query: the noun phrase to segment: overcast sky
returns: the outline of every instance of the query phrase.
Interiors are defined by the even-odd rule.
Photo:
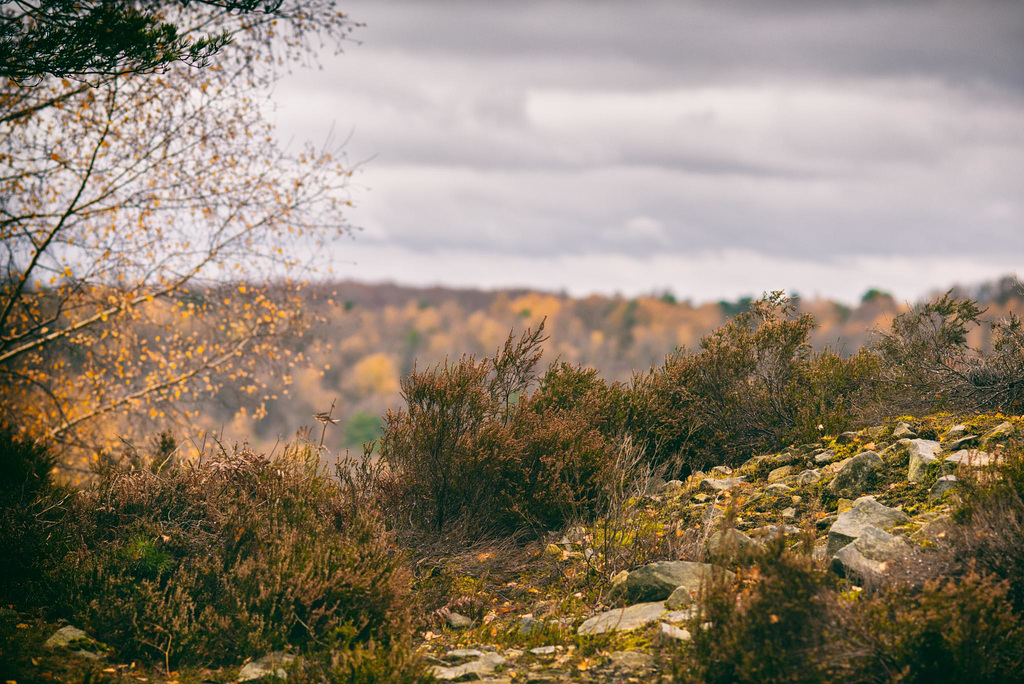
[[[955,282],[969,283],[1024,269],[1024,2],[719,1],[695,2],[360,0],[343,3],[354,21],[365,22],[343,55],[325,58],[323,71],[300,71],[283,80],[275,93],[282,136],[319,142],[333,125],[352,162],[364,161],[354,179],[350,220],[364,230],[336,247],[335,274],[364,280],[488,287],[523,285],[556,290],[634,294],[670,288],[679,298],[717,299],[781,288],[853,300],[869,287],[885,287],[906,300]]]

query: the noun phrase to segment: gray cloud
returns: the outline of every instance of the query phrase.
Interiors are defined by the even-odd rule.
[[[1018,2],[632,2],[549,2],[485,3],[466,0],[359,1],[347,8],[354,19],[368,23],[343,56],[325,59],[325,71],[296,73],[281,84],[278,94],[281,133],[298,139],[323,136],[331,122],[352,133],[350,158],[374,158],[360,170],[353,221],[366,227],[359,240],[373,245],[438,253],[459,251],[537,259],[609,254],[635,259],[743,250],[777,259],[926,257],[941,260],[968,254],[977,263],[1024,257],[1024,6]]]

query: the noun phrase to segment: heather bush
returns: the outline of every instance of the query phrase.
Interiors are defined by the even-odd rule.
[[[69,511],[73,545],[51,576],[47,598],[54,611],[104,639],[124,659],[138,658],[170,666],[227,665],[274,650],[287,649],[305,653],[313,669],[345,674],[345,681],[368,681],[394,668],[393,680],[416,680],[420,669],[409,648],[410,611],[408,577],[402,558],[374,518],[353,502],[341,485],[322,471],[316,449],[299,446],[272,460],[245,450],[163,468],[108,467],[93,485],[76,497]]]

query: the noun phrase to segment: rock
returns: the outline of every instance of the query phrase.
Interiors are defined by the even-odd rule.
[[[785,536],[799,534],[803,531],[798,527],[786,524],[780,525],[765,525],[749,530],[750,536],[755,539],[760,540],[764,543],[764,541],[780,535]]]
[[[796,472],[796,468],[792,465],[786,465],[774,469],[770,471],[767,478],[769,483],[774,483],[787,477]]]
[[[600,613],[589,618],[582,623],[576,631],[581,635],[590,635],[601,634],[612,631],[631,631],[660,619],[666,611],[665,603],[661,601],[637,604]]]
[[[237,682],[254,681],[269,677],[273,677],[277,679],[287,679],[286,667],[296,659],[294,655],[278,651],[266,655],[258,659],[249,662],[244,665],[239,673]]]
[[[624,592],[626,588],[626,582],[629,574],[627,570],[622,570],[610,578],[609,585],[608,598],[613,601],[618,599]]]
[[[654,661],[651,655],[636,651],[616,651],[609,654],[609,658],[612,666],[615,670],[624,671],[631,671],[645,669],[649,668],[653,665]]]
[[[72,651],[75,655],[94,660],[105,657],[106,647],[87,636],[84,630],[68,625],[59,629],[44,642],[45,648],[56,649],[66,648]]]
[[[715,559],[730,560],[757,548],[757,543],[748,536],[732,527],[728,527],[717,531],[710,535],[706,543],[706,550],[709,557]]]
[[[519,634],[524,636],[528,636],[542,629],[543,627],[543,623],[535,618],[533,614],[526,614],[520,617],[518,630]]]
[[[963,437],[967,431],[967,427],[961,423],[952,427],[943,434],[942,441],[945,442],[949,442]]]
[[[966,435],[947,444],[946,449],[949,451],[958,451],[969,447],[975,445],[978,439],[978,435]]]
[[[733,469],[727,466],[723,465],[719,465],[712,468],[711,467],[710,474],[715,477],[727,477],[733,474]]]
[[[665,496],[669,496],[679,494],[684,489],[684,483],[679,480],[675,479],[661,484],[657,489],[657,493]]]
[[[78,640],[87,640],[89,638],[83,630],[70,625],[59,629],[45,641],[44,646],[53,649],[67,647],[70,642]]]
[[[836,453],[834,449],[829,449],[814,455],[814,461],[819,464],[826,464],[830,462],[835,459]]]
[[[970,450],[964,449],[956,452],[944,459],[944,463],[948,464],[955,468],[960,466],[973,467],[986,467],[992,465],[996,462],[996,457],[991,453],[972,449]]]
[[[684,628],[680,628],[670,624],[662,622],[660,626],[659,632],[662,637],[680,641],[690,641],[692,637],[689,631]]]
[[[482,656],[484,653],[477,649],[467,649],[462,648],[451,650],[445,653],[445,658],[456,659],[463,659],[474,658]]]
[[[861,431],[869,440],[879,440],[885,435],[886,431],[885,426],[880,425],[865,428]]]
[[[842,433],[835,438],[835,443],[839,445],[844,445],[851,444],[857,440],[857,433],[852,431],[848,431]]]
[[[865,451],[851,458],[838,472],[833,480],[829,485],[830,490],[838,496],[851,497],[859,496],[871,490],[876,485],[883,463],[878,454],[872,451]]]
[[[792,507],[788,507],[782,510],[781,515],[784,519],[792,519],[796,517],[796,509]]]
[[[895,439],[914,438],[918,437],[916,433],[907,422],[901,422],[896,425],[891,436]]]
[[[982,436],[982,445],[989,445],[1012,436],[1015,430],[1013,423],[1005,421]]]
[[[745,475],[720,479],[706,478],[701,483],[701,488],[706,491],[713,493],[728,491],[748,481]]]
[[[941,448],[939,442],[921,439],[906,440],[905,445],[909,455],[908,482],[921,482],[927,475],[930,469],[938,465],[938,459],[937,455]]]
[[[529,650],[529,652],[534,655],[543,656],[551,655],[555,654],[557,650],[555,646],[551,645],[547,645],[545,646],[537,647]]]
[[[767,486],[764,491],[765,494],[772,496],[778,496],[786,493],[792,490],[790,486],[777,482]]]
[[[878,580],[886,574],[888,562],[907,554],[910,548],[902,539],[874,526],[865,526],[858,538],[838,551],[833,558],[832,565],[834,571],[841,576],[866,580]]]
[[[625,583],[625,594],[630,601],[657,601],[667,599],[677,587],[683,587],[695,591],[717,570],[725,571],[710,564],[685,561],[660,561],[645,565],[629,573]]]
[[[481,657],[466,663],[450,667],[433,667],[433,674],[437,679],[450,681],[465,678],[476,678],[480,675],[489,674],[506,662],[502,656],[496,653],[484,653]]]
[[[797,475],[797,483],[801,485],[812,485],[818,482],[822,476],[820,471],[816,469],[809,469],[801,472]]]
[[[910,520],[902,511],[882,505],[871,496],[865,496],[856,500],[851,508],[841,513],[829,529],[827,552],[830,556],[835,555],[839,550],[859,537],[867,527],[875,527],[886,530]]]
[[[446,620],[447,624],[453,629],[465,629],[470,627],[475,623],[472,619],[464,615],[454,612],[452,612],[447,615]]]
[[[953,475],[947,475],[939,477],[929,490],[928,501],[930,502],[940,498],[950,491],[954,489],[957,483],[957,478]]]

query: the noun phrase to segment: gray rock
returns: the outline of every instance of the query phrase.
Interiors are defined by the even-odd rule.
[[[975,445],[978,439],[978,435],[967,435],[951,442],[946,445],[946,449],[949,451],[958,451]]]
[[[657,493],[663,495],[668,496],[675,495],[683,491],[684,484],[681,480],[674,479],[660,485],[657,489]]]
[[[825,464],[829,463],[835,459],[836,453],[834,449],[829,449],[814,455],[814,461],[819,464]]]
[[[84,640],[89,638],[83,630],[70,625],[59,629],[45,641],[44,646],[51,649],[64,648],[73,641],[80,640]]]
[[[777,482],[769,485],[764,490],[765,494],[772,496],[778,496],[793,490],[789,485]]]
[[[829,556],[835,555],[839,550],[859,537],[867,527],[876,527],[885,531],[910,520],[902,511],[882,505],[871,496],[864,496],[855,501],[850,509],[838,515],[836,520],[829,529],[827,552]]]
[[[818,482],[822,476],[820,471],[816,469],[809,469],[803,471],[797,475],[797,483],[801,485],[812,485]]]
[[[269,654],[245,664],[238,675],[237,681],[241,682],[258,680],[270,677],[278,679],[287,679],[286,667],[296,659],[294,655],[278,651]]]
[[[962,466],[969,467],[986,467],[992,465],[996,462],[996,456],[988,452],[971,449],[962,449],[945,458],[944,463],[953,468]]]
[[[792,519],[796,517],[796,509],[793,507],[787,507],[781,511],[781,516],[785,519]]]
[[[660,626],[659,632],[662,638],[666,638],[681,641],[689,641],[693,638],[688,629],[677,627],[673,625],[662,622]]]
[[[842,433],[835,438],[835,443],[841,445],[851,444],[857,440],[857,433],[852,431],[848,431]]]
[[[1013,435],[1015,429],[1012,423],[1005,421],[982,436],[982,444],[988,445],[1005,439]]]
[[[704,479],[701,483],[701,489],[714,493],[729,491],[746,482],[747,480],[746,476],[737,476],[719,479],[711,478]]]
[[[853,457],[840,468],[833,480],[829,485],[830,490],[836,495],[850,498],[859,496],[874,488],[883,465],[882,459],[873,451],[865,451]]]
[[[783,465],[770,471],[767,478],[769,483],[773,483],[783,479],[791,475],[796,472],[796,468],[792,465]]]
[[[902,539],[874,526],[866,526],[858,538],[838,551],[833,558],[832,565],[834,571],[841,576],[866,580],[877,580],[886,575],[888,563],[907,554],[910,548]]]
[[[541,656],[554,655],[558,649],[553,645],[548,645],[534,648],[529,651],[531,654]]]
[[[456,612],[452,612],[447,615],[446,620],[447,624],[453,629],[465,629],[470,627],[475,623],[472,619],[466,616]]]
[[[732,475],[733,469],[727,466],[723,465],[719,465],[712,468],[711,467],[710,474],[715,477],[727,477]]]
[[[958,439],[964,436],[967,431],[967,427],[961,423],[950,428],[942,437],[942,441],[947,442]]]
[[[908,481],[913,482],[921,482],[927,475],[930,469],[938,465],[938,453],[941,449],[939,442],[921,439],[906,440],[905,445],[909,454]]]
[[[668,598],[677,587],[684,587],[695,591],[717,570],[724,570],[710,564],[686,561],[660,561],[645,565],[629,573],[625,585],[625,595],[631,601],[659,601]]]
[[[481,675],[488,674],[506,662],[504,657],[496,653],[484,653],[481,657],[472,661],[452,667],[433,667],[433,674],[437,679],[451,681],[466,678],[477,678]]]
[[[957,483],[957,478],[953,475],[947,475],[939,477],[929,490],[928,499],[929,502],[940,498],[955,488]]]
[[[713,559],[731,559],[757,548],[757,543],[748,536],[732,527],[728,527],[717,531],[710,535],[706,543],[706,550],[709,557]]]
[[[590,635],[601,634],[613,631],[631,631],[658,620],[665,614],[666,609],[664,601],[657,601],[637,604],[600,613],[585,620],[578,628],[577,633],[581,635]]]
[[[482,656],[484,653],[477,649],[465,649],[461,648],[451,650],[445,653],[445,658],[458,659],[476,658]]]
[[[616,651],[609,654],[611,665],[615,670],[622,671],[632,671],[646,669],[653,666],[654,661],[651,655],[636,651]]]
[[[904,422],[900,422],[895,427],[891,436],[895,439],[914,438],[918,436],[908,423]]]

